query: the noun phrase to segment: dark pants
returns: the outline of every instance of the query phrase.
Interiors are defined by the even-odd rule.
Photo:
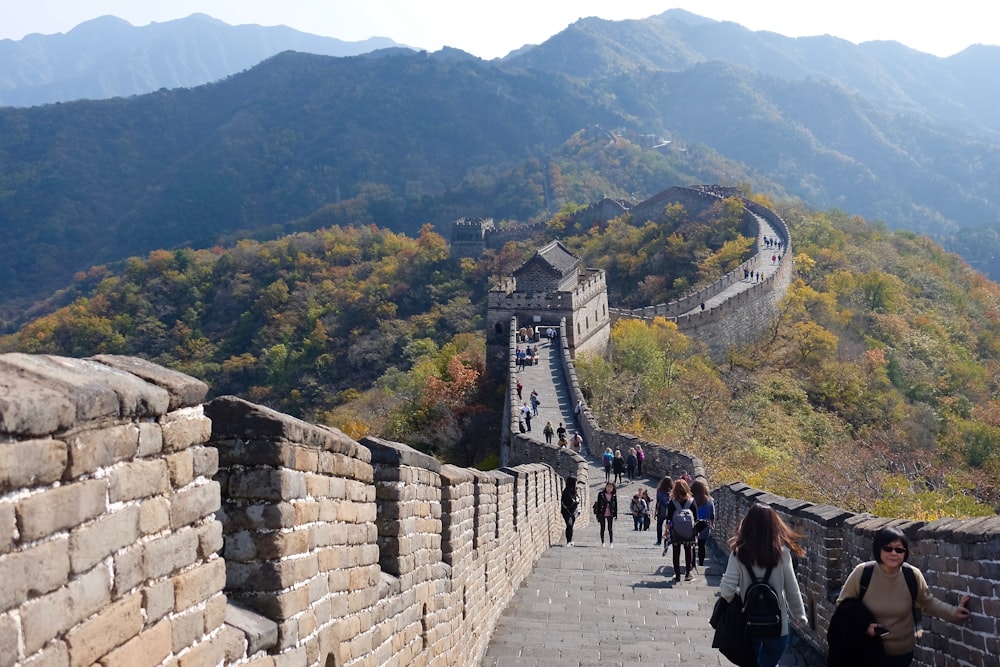
[[[697,550],[698,562],[699,566],[703,566],[705,561],[706,555],[706,540],[702,539],[698,539],[697,544]]]
[[[565,532],[567,543],[572,542],[573,540],[573,533],[575,518],[572,514],[564,510],[561,512],[565,522]]]
[[[664,514],[660,514],[657,518],[657,544],[661,543],[665,536],[664,535],[663,527],[666,522],[666,518]]]
[[[613,543],[613,527],[614,517],[599,516],[601,544],[604,544],[605,536],[605,528],[607,528],[608,539],[610,543]]]
[[[759,667],[777,667],[781,657],[788,645],[789,641],[789,635],[784,635],[778,638],[759,640],[752,640],[752,643]],[[884,663],[888,666],[890,663]]]
[[[687,542],[673,542],[672,546],[673,550],[673,566],[675,579],[680,579],[680,554],[682,545],[684,549],[685,559],[686,573],[691,575],[693,564],[693,543]]]

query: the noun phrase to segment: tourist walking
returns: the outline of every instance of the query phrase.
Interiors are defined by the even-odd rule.
[[[670,537],[673,549],[673,568],[675,581],[680,581],[680,553],[683,548],[685,560],[685,581],[692,581],[694,572],[693,560],[693,552],[696,535],[694,530],[695,520],[695,504],[686,480],[680,479],[674,483],[671,493],[671,501],[667,508],[667,520],[670,525]],[[691,516],[685,518],[690,525],[690,531],[686,524],[682,523],[679,515],[683,512],[687,512]]]
[[[906,562],[909,554],[908,539],[896,526],[885,526],[876,533],[872,546],[874,561],[859,564],[847,578],[837,599],[838,606],[830,625],[830,637],[835,639],[837,646],[831,645],[828,666],[835,667],[874,664],[887,667],[907,667],[912,663],[916,641],[914,608],[940,618],[955,622],[965,621],[972,615],[968,607],[969,595],[962,595],[958,605],[951,605],[933,596],[921,571]],[[859,623],[837,624],[836,619],[843,616],[843,602],[859,600],[855,614],[864,613]]]
[[[575,520],[580,512],[579,506],[578,483],[576,477],[570,476],[567,480],[561,496],[561,513],[565,523],[565,534],[568,547],[574,546],[573,541],[573,533]]]
[[[625,461],[620,450],[615,450],[612,465],[615,484],[620,484],[624,481],[622,478],[625,472]]]
[[[640,478],[642,475],[642,469],[645,458],[645,454],[641,446],[637,444],[635,448],[637,460],[637,474]]]
[[[727,567],[720,584],[720,595],[729,602],[737,593],[745,600],[748,587],[756,580],[764,579],[777,594],[781,618],[780,636],[769,639],[751,639],[758,667],[776,667],[789,642],[789,615],[804,624],[808,621],[792,564],[792,555],[805,556],[805,550],[797,542],[803,536],[787,526],[773,508],[764,504],[755,504],[749,509],[729,543],[731,549]]]
[[[605,533],[607,533],[608,541],[612,549],[613,547],[613,524],[616,517],[618,508],[617,506],[616,485],[610,481],[606,483],[604,490],[599,492],[594,505],[594,511],[600,527],[600,536],[602,547],[605,545]]]
[[[670,496],[674,483],[671,477],[665,476],[661,480],[657,486],[655,497],[655,517],[657,524],[657,539],[655,543],[656,546],[660,546],[664,538],[664,525],[667,520],[667,510],[672,496]]]
[[[645,502],[638,491],[632,497],[630,505],[630,512],[632,516],[634,525],[634,531],[638,531],[642,530],[643,521],[643,517],[645,510]]]
[[[697,534],[697,558],[698,566],[704,566],[706,555],[706,543],[709,537],[716,518],[714,501],[709,492],[707,485],[701,480],[695,480],[691,486],[691,490],[697,509],[697,520],[705,522],[705,527]]]
[[[612,449],[608,446],[602,456],[602,460],[606,475],[606,482],[610,482],[611,478],[614,456]]]
[[[650,515],[652,508],[652,502],[644,486],[638,491],[644,502],[644,509],[642,530],[644,531],[648,530],[651,524],[651,519]]]
[[[638,462],[637,456],[634,447],[629,449],[629,453],[626,462],[627,475],[630,482],[634,481],[634,479]]]
[[[550,420],[548,420],[543,428],[543,436],[544,434],[546,444],[552,445],[553,437],[555,430]]]

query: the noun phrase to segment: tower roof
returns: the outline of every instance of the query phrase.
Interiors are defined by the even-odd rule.
[[[513,272],[515,277],[528,271],[541,269],[549,273],[562,277],[576,273],[581,262],[580,258],[577,257],[558,241],[553,241],[538,250],[534,256]]]

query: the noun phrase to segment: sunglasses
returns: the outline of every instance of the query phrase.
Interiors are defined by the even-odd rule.
[[[886,545],[882,547],[882,551],[887,553],[894,552],[898,554],[905,554],[907,551],[907,549],[903,547],[894,547]]]

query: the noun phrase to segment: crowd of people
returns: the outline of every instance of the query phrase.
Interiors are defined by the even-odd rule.
[[[829,628],[830,652],[827,667],[910,666],[918,634],[913,633],[921,612],[959,623],[971,616],[966,595],[955,606],[933,597],[920,570],[905,562],[910,552],[906,536],[897,528],[888,525],[876,533],[872,547],[874,561],[858,565],[844,583],[837,600],[838,606]],[[800,534],[787,525],[773,508],[760,502],[750,508],[727,543],[730,553],[719,586],[720,598],[747,606],[747,595],[757,597],[755,586],[764,586],[773,592],[777,609],[772,632],[763,636],[746,635],[748,663],[763,667],[776,667],[788,646],[792,622],[806,624],[806,612],[794,567],[794,559],[808,557]],[[628,511],[633,520],[633,531],[648,531],[655,519],[657,535],[655,545],[663,545],[664,557],[672,550],[672,577],[675,583],[694,580],[706,561],[707,544],[716,522],[715,503],[703,478],[694,480],[685,471],[676,481],[669,477],[660,478],[652,499],[644,485],[633,492]],[[621,452],[607,449],[602,457],[606,474],[604,486],[598,490],[592,507],[601,546],[614,548],[614,529],[618,511],[616,460],[621,460]],[[573,526],[580,513],[579,481],[570,477],[562,494],[562,513],[566,523],[567,546],[574,546]],[[633,449],[622,466],[630,473]]]

